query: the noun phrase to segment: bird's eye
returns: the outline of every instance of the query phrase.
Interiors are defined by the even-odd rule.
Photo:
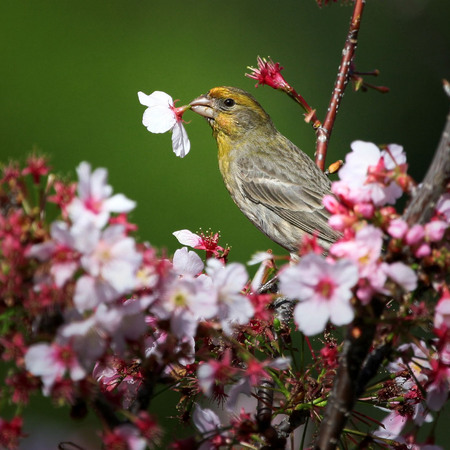
[[[231,107],[235,105],[235,100],[231,98],[228,98],[224,100],[224,105],[227,107]]]

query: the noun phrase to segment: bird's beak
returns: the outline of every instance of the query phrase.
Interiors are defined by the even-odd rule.
[[[212,101],[206,95],[202,95],[190,102],[191,110],[200,115],[205,117],[209,119],[214,119],[214,111]]]

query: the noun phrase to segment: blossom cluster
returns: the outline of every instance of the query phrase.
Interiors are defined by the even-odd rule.
[[[2,400],[23,407],[37,391],[77,410],[80,401],[97,412],[105,425],[101,437],[104,447],[138,450],[158,446],[165,437],[157,418],[148,412],[156,383],[170,384],[181,395],[177,407],[182,423],[192,423],[197,431],[195,437],[172,442],[171,448],[229,448],[235,445],[287,446],[287,440],[272,431],[300,415],[299,424],[310,418],[313,425],[320,419],[335,376],[342,344],[333,330],[365,315],[378,323],[376,346],[389,344],[392,351],[385,356],[386,375],[361,396],[389,413],[378,430],[367,436],[383,447],[392,442],[422,448],[416,438],[417,426],[431,421],[446,402],[450,389],[450,297],[447,277],[450,263],[449,233],[450,215],[450,194],[444,194],[437,204],[435,214],[427,224],[408,224],[392,205],[403,195],[412,193],[415,184],[407,174],[406,157],[400,145],[389,145],[381,149],[371,143],[355,141],[324,205],[330,213],[329,225],[341,234],[326,255],[313,234],[299,245],[299,258],[277,267],[285,258],[263,251],[252,257],[252,264],[260,264],[252,280],[243,264],[228,261],[230,249],[219,244],[220,234],[180,230],[173,233],[181,246],[170,258],[134,238],[136,227],[127,218],[137,204],[122,194],[115,194],[107,181],[107,171],[84,162],[77,167],[78,183],[65,182],[52,175],[44,157],[32,156],[23,170],[14,162],[4,168],[1,181],[0,262],[0,348],[2,360],[10,365],[1,394]],[[17,448],[25,434],[21,416],[0,418],[0,444],[9,449]],[[297,343],[298,332],[307,337],[323,333],[316,343],[322,347],[318,353],[311,345],[309,356]],[[419,338],[418,330],[428,326],[433,330],[426,339]],[[48,203],[56,205],[60,214],[55,218]],[[381,303],[384,308],[382,317],[373,315]],[[304,428],[296,445],[307,437],[308,428]],[[164,106],[175,117],[172,102]],[[151,109],[153,101],[143,98]]]
[[[182,241],[206,252],[206,264],[196,252],[183,247],[176,251],[171,260],[158,256],[156,250],[146,243],[138,244],[132,236],[135,226],[127,221],[126,215],[134,209],[135,203],[122,194],[114,194],[107,182],[107,170],[102,168],[93,170],[88,162],[83,162],[77,167],[78,184],[65,184],[50,177],[41,179],[49,170],[33,170],[34,157],[22,172],[17,165],[6,166],[2,180],[5,195],[2,199],[6,213],[1,220],[2,289],[1,314],[10,311],[22,319],[6,323],[0,339],[3,360],[16,362],[16,370],[6,379],[12,403],[27,404],[30,393],[41,387],[43,394],[70,404],[86,395],[93,397],[97,384],[108,401],[127,409],[135,401],[135,397],[148,372],[160,373],[162,378],[169,377],[175,366],[193,364],[195,360],[195,339],[199,334],[199,327],[208,322],[212,334],[220,330],[230,339],[239,327],[247,325],[250,319],[257,316],[258,300],[248,288],[249,278],[245,266],[238,263],[225,264],[229,249],[219,246],[217,233],[194,235],[186,230],[173,233]],[[140,416],[102,435],[106,448],[112,448],[120,442],[134,449],[157,443],[160,432],[157,422],[140,410]],[[55,191],[54,195],[42,196],[39,207],[53,201],[61,210],[60,218],[51,222],[47,229],[44,221],[46,209],[33,208],[27,213],[28,201],[25,176],[32,175],[37,186],[43,185],[43,192]],[[4,420],[0,423],[0,438],[12,427],[17,430],[16,437],[21,437],[21,418],[15,418],[12,423]],[[135,424],[148,421],[152,428],[141,429]],[[16,441],[11,438],[7,448],[16,448]],[[40,166],[45,167],[43,158],[39,156]]]

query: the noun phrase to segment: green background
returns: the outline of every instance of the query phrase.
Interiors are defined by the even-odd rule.
[[[35,146],[50,157],[54,171],[74,177],[74,168],[83,160],[108,169],[112,186],[139,204],[130,219],[139,225],[139,238],[171,253],[179,246],[171,232],[184,228],[221,230],[222,242],[232,245],[230,260],[245,262],[255,251],[269,248],[283,252],[257,231],[235,206],[226,191],[217,168],[216,146],[206,121],[189,111],[185,116],[192,151],[184,160],[173,156],[169,134],[155,135],[148,133],[141,123],[144,107],[138,103],[137,92],[165,91],[184,104],[215,86],[230,85],[241,87],[255,95],[272,117],[279,130],[310,155],[314,152],[315,137],[310,126],[304,123],[301,109],[285,96],[267,87],[254,89],[254,81],[243,76],[247,66],[256,64],[256,55],[269,56],[285,67],[283,74],[317,111],[320,118],[324,117],[338,67],[352,9],[334,3],[320,11],[313,0],[179,0],[39,1],[1,0],[0,8],[0,161],[25,158]],[[449,105],[441,87],[441,78],[450,78],[450,3],[436,0],[369,0],[364,13],[355,66],[361,71],[380,69],[381,76],[368,82],[389,86],[392,92],[383,95],[371,90],[364,94],[347,91],[340,109],[327,162],[343,159],[352,141],[358,139],[382,143],[396,142],[406,147],[411,175],[420,180],[429,164],[441,133]],[[29,442],[27,448],[44,448]]]

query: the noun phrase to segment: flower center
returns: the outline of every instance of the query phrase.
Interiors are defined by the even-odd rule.
[[[332,280],[328,278],[324,278],[319,281],[319,282],[316,287],[316,292],[326,299],[330,299],[333,295],[335,286]]]
[[[92,197],[90,197],[84,201],[85,208],[94,213],[97,214],[101,212],[102,203],[103,202]]]
[[[187,306],[187,298],[185,293],[181,291],[177,291],[172,297],[172,303],[175,308],[183,308]]]

